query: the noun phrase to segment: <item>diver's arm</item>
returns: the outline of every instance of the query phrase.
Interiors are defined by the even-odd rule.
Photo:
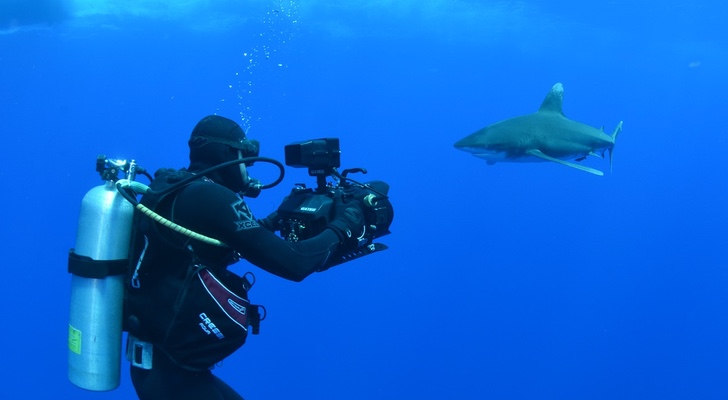
[[[307,240],[296,242],[288,242],[278,236],[274,233],[262,227],[258,227],[245,231],[236,232],[231,240],[231,245],[247,260],[258,267],[278,276],[294,281],[301,281],[309,275],[323,268],[339,244],[339,238],[332,230],[326,229],[319,235]]]
[[[310,239],[297,242],[285,241],[273,232],[261,226],[249,210],[245,202],[234,193],[226,188],[213,183],[200,183],[184,188],[184,195],[178,197],[176,209],[192,217],[191,226],[204,227],[200,232],[222,241],[237,251],[241,256],[258,267],[283,278],[294,281],[300,281],[317,270],[323,269],[332,253],[339,247],[340,237],[331,229],[326,229],[318,235]]]

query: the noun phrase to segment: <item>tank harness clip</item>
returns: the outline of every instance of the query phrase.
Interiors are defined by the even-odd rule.
[[[264,320],[267,314],[265,307],[261,305],[250,304],[248,310],[248,321],[249,325],[252,329],[252,334],[257,335],[259,334],[260,326],[260,321]]]
[[[145,234],[144,239],[144,246],[133,273],[131,280],[131,286],[136,289],[138,289],[142,286],[139,277],[139,270],[140,268],[149,243],[147,236]]]
[[[242,277],[242,284],[243,288],[246,292],[250,291],[250,290],[255,283],[256,280],[255,275],[251,272],[246,272]]]
[[[126,359],[135,367],[148,370],[152,369],[153,363],[153,343],[143,341],[130,334],[129,333],[127,340],[126,355]]]

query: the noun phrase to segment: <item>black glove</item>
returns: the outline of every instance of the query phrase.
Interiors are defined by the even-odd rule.
[[[276,232],[281,230],[282,226],[281,225],[281,220],[276,209],[266,217],[258,220],[259,224],[266,229],[272,232]],[[290,196],[285,196],[281,202],[283,204],[288,201]]]
[[[279,231],[281,227],[280,224],[280,220],[277,211],[274,211],[266,217],[258,220],[258,222],[261,226],[270,231],[273,232]]]
[[[358,239],[362,234],[364,230],[364,217],[360,205],[355,201],[345,202],[340,197],[334,199],[334,213],[332,221],[329,223],[328,228],[332,229],[337,235],[341,244],[345,251],[352,250],[358,246]]]

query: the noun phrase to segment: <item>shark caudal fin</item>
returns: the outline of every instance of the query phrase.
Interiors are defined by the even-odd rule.
[[[612,140],[612,146],[609,150],[610,170],[610,174],[612,171],[613,155],[614,147],[616,140],[617,137],[622,130],[623,121],[620,121],[611,136]]]

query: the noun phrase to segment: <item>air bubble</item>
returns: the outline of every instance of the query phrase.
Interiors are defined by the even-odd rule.
[[[249,132],[251,123],[262,120],[260,116],[254,117],[251,114],[260,109],[266,109],[266,105],[257,100],[259,90],[253,88],[259,84],[266,92],[266,97],[271,93],[268,85],[272,82],[276,82],[276,77],[270,75],[283,73],[275,68],[286,68],[285,60],[281,60],[285,49],[298,32],[299,27],[298,12],[298,7],[295,0],[268,0],[268,11],[260,17],[261,30],[251,38],[253,45],[248,49],[237,54],[242,54],[241,61],[245,67],[242,75],[246,75],[248,79],[236,79],[236,84],[230,84],[227,88],[235,88],[238,110],[244,131]],[[241,77],[241,72],[237,71],[234,76]],[[277,94],[285,97],[285,92]]]

